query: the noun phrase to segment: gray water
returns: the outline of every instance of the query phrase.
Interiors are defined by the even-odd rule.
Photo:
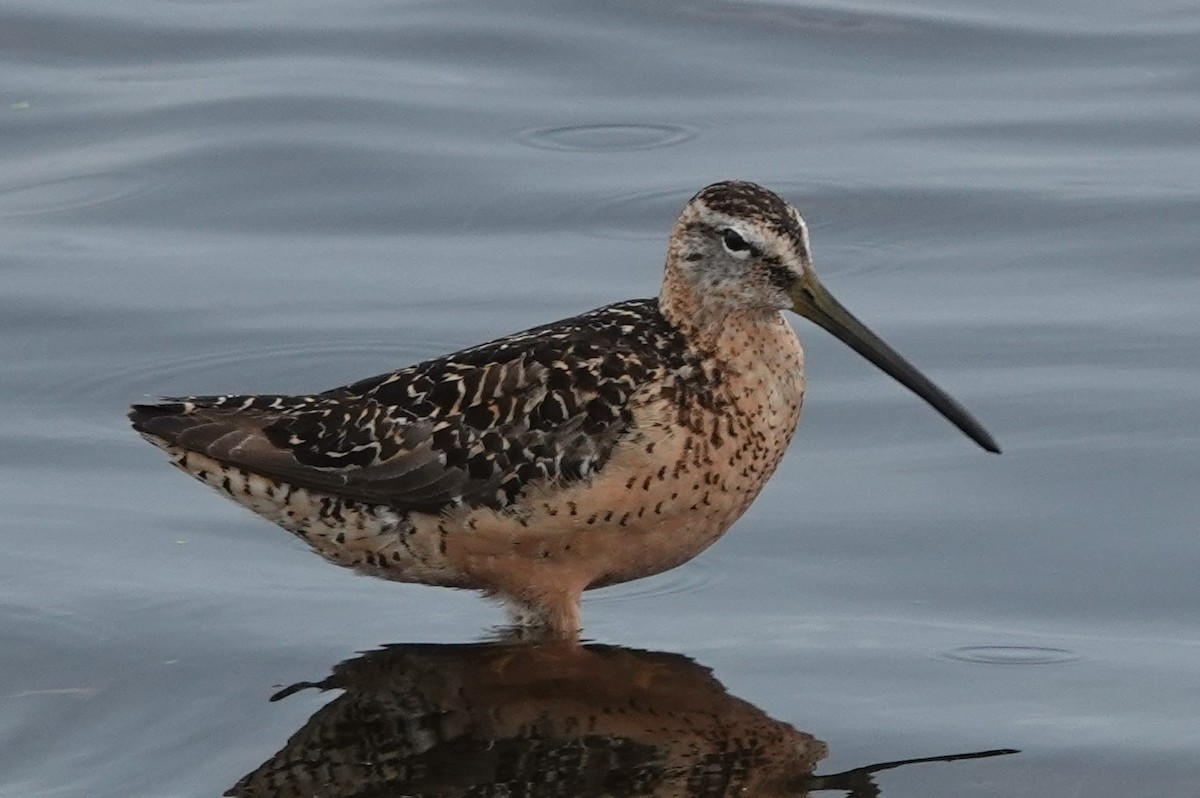
[[[827,334],[798,319],[811,382],[799,435],[771,485],[729,535],[693,562],[661,576],[592,593],[583,604],[588,639],[695,660],[733,697],[828,743],[820,775],[906,758],[1014,748],[1019,755],[898,767],[875,776],[883,796],[1190,796],[1200,781],[1200,538],[1197,524],[1200,436],[1200,10],[1181,0],[840,2],[112,2],[4,0],[0,19],[0,796],[216,796],[265,764],[338,693],[305,689],[270,703],[281,686],[317,681],[380,646],[480,641],[502,616],[473,595],[361,578],[323,563],[291,537],[182,476],[125,426],[124,406],[154,394],[315,391],[657,288],[667,233],[684,200],[704,184],[730,177],[757,180],[795,201],[809,220],[818,272],[842,301],[981,418],[1006,450],[991,457]]]

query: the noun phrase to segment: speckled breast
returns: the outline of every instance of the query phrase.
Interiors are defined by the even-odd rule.
[[[804,390],[802,352],[789,325],[780,318],[778,325],[755,331],[760,341],[746,334],[734,335],[732,352],[749,355],[719,365],[719,385],[709,401],[682,403],[669,381],[634,398],[634,428],[601,471],[588,480],[566,489],[533,490],[524,498],[520,514],[477,511],[460,520],[473,534],[453,536],[446,554],[458,569],[477,574],[481,583],[553,578],[556,584],[593,588],[655,574],[685,562],[712,544],[745,511],[779,464],[798,422]],[[763,345],[764,332],[778,339]],[[514,568],[515,561],[523,561],[527,568]]]

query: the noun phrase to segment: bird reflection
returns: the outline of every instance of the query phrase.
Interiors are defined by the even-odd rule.
[[[826,755],[826,744],[729,694],[706,668],[681,655],[566,642],[534,644],[395,645],[344,661],[323,681],[294,684],[271,697],[274,702],[307,688],[345,692],[317,711],[278,753],[239,781],[226,795],[253,798],[436,796],[582,798],[586,796],[803,796],[816,790],[842,790],[857,798],[880,795],[871,773],[915,762],[975,758],[1015,752],[1004,750],[885,763],[831,775],[814,775],[815,765]]]

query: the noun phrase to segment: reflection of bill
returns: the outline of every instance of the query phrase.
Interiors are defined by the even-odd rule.
[[[225,794],[242,798],[441,796],[563,796],[796,796],[812,790],[841,789],[863,798],[879,794],[869,774],[908,762],[893,762],[829,776],[812,775],[816,764],[827,753],[824,743],[730,695],[709,670],[680,655],[610,647],[557,644],[398,645],[342,662],[325,681],[292,685],[273,697],[275,701],[308,687],[345,692],[317,711],[287,745]],[[1006,750],[911,761],[939,761],[1013,753]]]

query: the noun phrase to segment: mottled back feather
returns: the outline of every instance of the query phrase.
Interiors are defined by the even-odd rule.
[[[679,331],[663,318],[654,299],[623,302],[313,396],[212,396],[171,399],[166,404],[136,406],[132,415],[137,430],[173,444],[290,484],[406,511],[431,512],[454,506],[504,508],[533,483],[550,480],[565,485],[601,470],[619,441],[631,432],[633,399],[647,384],[665,387],[690,403],[709,392],[704,373]]]

